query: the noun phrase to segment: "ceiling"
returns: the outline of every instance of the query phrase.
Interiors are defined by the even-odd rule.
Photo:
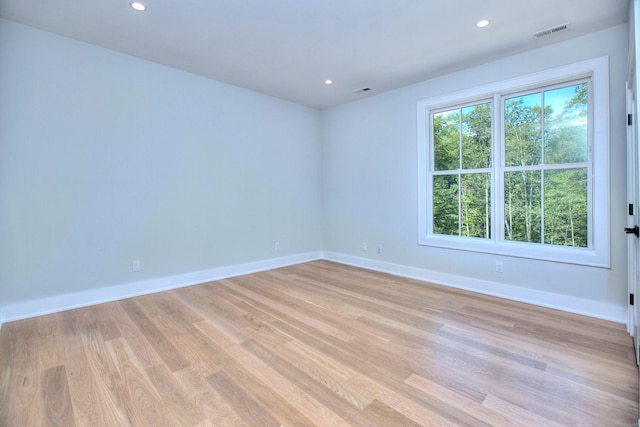
[[[320,109],[344,103],[447,73],[627,22],[629,0],[258,0],[142,0],[147,6],[146,12],[135,12],[127,0],[0,0],[1,17],[231,84]],[[533,33],[570,22],[570,30],[538,39],[533,39]],[[484,30],[476,28],[475,23],[482,18],[492,21]],[[372,88],[367,93],[354,93],[365,87]],[[325,79],[332,79],[334,84],[326,85]]]

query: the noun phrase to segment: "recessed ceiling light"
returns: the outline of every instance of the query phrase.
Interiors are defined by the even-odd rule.
[[[327,79],[323,82],[327,85],[331,85],[333,82],[332,80],[328,79]]]
[[[137,11],[144,11],[146,10],[146,6],[142,3],[137,1],[134,1],[130,3],[130,6]]]
[[[476,27],[479,28],[483,28],[487,27],[490,23],[490,21],[485,19],[482,19],[476,23]]]

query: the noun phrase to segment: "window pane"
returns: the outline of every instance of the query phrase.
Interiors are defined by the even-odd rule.
[[[453,235],[459,235],[459,226],[458,175],[441,175],[433,177],[433,223],[434,233],[438,234]]]
[[[545,92],[544,96],[545,100],[545,164],[554,164],[582,162],[588,161],[587,144],[587,126],[588,118],[587,114],[588,104],[588,84],[574,85]]]
[[[529,95],[506,99],[504,103],[505,111],[505,120],[504,124],[505,140],[505,162],[506,166],[515,166],[536,165],[541,163],[541,139],[542,135],[541,130],[542,119],[541,114],[542,109],[541,104],[541,93],[535,93]]]
[[[505,185],[504,217],[505,225],[505,239],[516,241],[541,243],[541,171],[516,171],[504,173]]]
[[[472,169],[487,168],[491,167],[492,143],[491,134],[491,103],[483,104],[462,108],[462,169]]]
[[[489,238],[491,237],[490,227],[491,221],[491,179],[489,173],[479,173],[477,174],[465,174],[461,176],[461,232],[462,236]]]
[[[588,220],[587,185],[587,168],[582,168],[546,171],[544,184],[545,228],[545,243],[558,245],[584,247],[588,247],[588,235],[587,224]]]
[[[460,109],[433,114],[434,152],[434,164],[435,170],[457,170],[460,166]]]

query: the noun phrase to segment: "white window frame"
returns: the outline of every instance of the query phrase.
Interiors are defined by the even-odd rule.
[[[418,193],[418,244],[453,249],[601,267],[610,268],[609,135],[609,58],[605,56],[446,95],[423,100],[417,103]],[[589,106],[592,112],[590,121],[589,160],[591,164],[591,181],[587,187],[590,192],[589,221],[589,248],[584,248],[504,240],[504,230],[503,215],[497,214],[503,205],[503,191],[501,175],[503,167],[502,102],[503,96],[585,78],[591,79]],[[492,170],[491,221],[492,235],[490,239],[471,237],[441,235],[433,233],[432,208],[431,204],[432,184],[429,171],[433,169],[431,130],[433,112],[453,106],[481,101],[492,98],[492,136],[493,148]]]

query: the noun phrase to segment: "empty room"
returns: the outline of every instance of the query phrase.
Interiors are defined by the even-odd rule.
[[[639,426],[638,342],[639,204],[640,197],[637,54],[640,44],[640,4],[635,0],[446,1],[384,0],[282,0],[134,1],[0,0],[0,426]]]

